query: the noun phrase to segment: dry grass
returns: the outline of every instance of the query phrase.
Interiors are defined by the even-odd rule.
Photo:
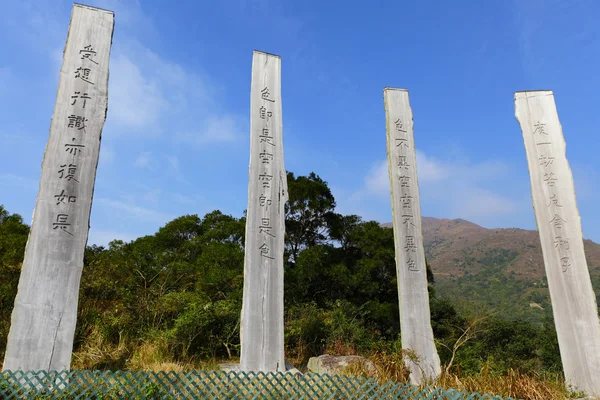
[[[121,369],[151,371],[172,371],[179,372],[193,370],[218,370],[218,360],[202,361],[190,359],[183,362],[174,359],[170,356],[166,341],[157,340],[140,343],[132,343],[122,339],[117,345],[104,341],[98,332],[92,332],[86,339],[84,346],[74,353],[72,369],[109,369],[114,370]],[[444,373],[431,385],[437,387],[475,392],[527,400],[554,400],[579,397],[565,390],[564,383],[561,377],[526,374],[511,370],[505,375],[492,375],[485,366],[477,375],[466,375],[459,373]],[[403,358],[412,356],[407,353],[380,353],[371,354],[368,358],[376,368],[370,367],[364,363],[354,363],[345,370],[344,374],[373,378],[382,383],[389,382],[409,382],[409,371],[405,365]],[[348,354],[350,349],[336,346],[338,351]]]
[[[351,375],[377,379],[378,381],[382,383],[390,381],[397,382],[408,382],[409,378],[409,370],[405,365],[403,359],[404,353],[398,353],[392,354],[384,353],[375,353],[368,357],[375,367],[375,369],[369,367],[363,362],[354,363],[346,368],[344,372],[349,375]]]
[[[166,343],[162,341],[149,341],[141,343],[135,350],[127,363],[127,369],[142,371],[152,371],[156,372],[161,371],[172,371],[179,372],[194,369],[193,364],[174,361],[169,356],[168,348]]]
[[[443,373],[431,386],[462,391],[475,392],[527,400],[556,400],[568,398],[577,398],[577,394],[571,394],[565,389],[563,380],[557,376],[548,376],[524,374],[511,369],[508,374],[499,376],[491,374],[485,366],[479,374],[471,376],[463,376],[458,373]],[[399,382],[409,382],[409,372],[404,363],[402,353],[395,354],[377,353],[368,357],[376,365],[376,372],[362,364],[355,364],[350,366],[345,370],[346,374],[373,378],[382,383],[390,381]]]
[[[104,340],[101,334],[94,330],[86,338],[85,343],[78,351],[73,354],[73,361],[71,369],[78,370],[112,370],[157,371],[171,371],[178,372],[202,369],[209,370],[218,370],[218,362],[214,360],[201,360],[190,359],[183,361],[173,359],[169,351],[167,342],[160,339],[134,343],[122,338],[117,345]]]
[[[117,367],[122,364],[127,359],[131,352],[128,343],[124,340],[120,340],[117,345],[111,343],[105,340],[100,332],[95,327],[86,338],[82,347],[73,353],[71,369],[114,369],[113,366]]]
[[[324,354],[347,355],[352,355],[357,354],[357,349],[353,344],[343,340],[340,338],[338,338],[328,343],[324,351]]]
[[[524,374],[514,370],[509,370],[508,374],[499,376],[490,374],[484,369],[479,374],[472,376],[460,376],[452,373],[446,374],[442,374],[435,384],[444,388],[451,388],[473,392],[485,393],[527,400],[556,400],[568,398],[568,394],[564,387],[564,383],[558,378],[551,379],[546,377]]]

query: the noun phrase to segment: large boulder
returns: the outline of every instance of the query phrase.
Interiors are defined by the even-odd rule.
[[[314,357],[310,358],[307,367],[308,371],[311,372],[321,374],[342,374],[346,368],[352,365],[361,363],[367,370],[373,373],[376,371],[375,365],[369,360],[364,357],[355,355],[345,356],[333,356],[325,354],[318,357]]]

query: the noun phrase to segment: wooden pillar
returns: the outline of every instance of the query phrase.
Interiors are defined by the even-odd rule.
[[[3,370],[68,370],[70,366],[77,312],[79,290],[85,247],[87,243],[94,185],[99,154],[101,133],[107,113],[109,61],[114,23],[113,12],[76,4],[73,7],[60,76],[57,97],[42,166],[41,181],[13,311]]]
[[[416,156],[413,129],[413,117],[407,89],[385,88],[384,93],[386,121],[388,168],[390,181],[399,301],[402,348],[410,352],[414,352],[415,358],[406,357],[406,363],[411,372],[410,379],[413,384],[420,384],[437,378],[441,371],[440,360],[435,346],[431,324],[425,260],[422,233],[420,203],[416,164]]]
[[[281,87],[281,57],[257,51],[253,52],[250,118],[251,133],[249,177],[245,251],[243,300],[240,331],[241,341],[241,371],[285,371],[284,354],[284,337],[283,304],[284,300],[283,261],[285,229],[285,204],[287,200],[287,178],[283,158]]]
[[[584,252],[580,216],[577,208],[572,174],[566,156],[566,146],[552,91],[525,91],[515,93],[515,114],[522,130],[531,181],[532,198],[541,244],[561,356],[566,382],[578,390],[583,390],[589,395],[600,396],[600,324],[597,305]]]

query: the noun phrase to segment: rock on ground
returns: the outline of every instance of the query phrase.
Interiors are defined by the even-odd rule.
[[[325,354],[318,357],[313,357],[309,359],[307,370],[310,372],[322,374],[339,374],[343,373],[344,369],[351,365],[361,363],[369,370],[374,372],[376,369],[373,363],[369,360],[361,356],[354,355],[346,356],[334,356]]]
[[[231,372],[240,372],[240,364],[238,363],[223,363],[219,364],[219,366],[220,371]],[[293,364],[286,360],[285,363],[286,370],[285,373],[298,374],[303,374],[296,368],[295,368]]]

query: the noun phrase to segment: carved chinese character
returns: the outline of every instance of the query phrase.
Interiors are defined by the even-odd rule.
[[[401,175],[399,178],[399,179],[401,183],[401,187],[409,187],[409,185],[410,177],[405,175]]]
[[[268,188],[270,187],[270,183],[272,180],[272,175],[270,175],[265,173],[259,175],[259,179],[260,181],[261,179],[263,188]]]
[[[402,204],[403,208],[406,209],[412,209],[412,201],[413,197],[407,194],[404,194],[404,195],[400,197]]]
[[[541,124],[538,120],[537,124],[534,125],[534,129],[535,127],[533,134],[536,135],[534,134],[546,135],[547,137],[548,133],[546,132],[545,131],[545,125],[547,124]]]
[[[563,250],[569,250],[570,248],[569,244],[568,239],[563,239],[559,236],[560,237],[555,237],[554,244],[556,248],[559,248]]]
[[[74,181],[79,183],[79,181],[74,177],[77,169],[77,166],[73,164],[63,164],[65,165],[60,165],[60,169],[58,171],[59,175],[59,179],[65,179],[69,181],[73,180]]]
[[[401,217],[403,221],[402,223],[405,225],[406,229],[407,233],[409,229],[409,226],[415,226],[413,222],[413,215],[407,214],[403,214]]]
[[[409,147],[407,143],[409,141],[406,139],[397,139],[399,138],[395,139],[396,143],[396,147],[402,147],[407,148]]]
[[[259,227],[259,233],[264,233],[272,237],[275,237],[271,232],[272,227],[270,225],[270,218],[262,218],[261,220],[261,224]]]
[[[399,119],[398,118],[395,122],[396,130],[401,132],[406,133],[406,130],[404,129],[402,121]]]
[[[96,64],[99,64],[91,57],[94,57],[96,54],[91,45],[87,45],[89,46],[84,46],[84,49],[79,51],[82,56],[81,59],[87,59],[92,62]]]
[[[75,91],[73,96],[70,97],[73,99],[73,103],[71,103],[71,105],[75,105],[77,101],[77,99],[81,99],[84,101],[83,102],[82,108],[85,108],[87,99],[91,99],[91,97],[86,93],[81,94],[81,92],[77,91]]]
[[[262,194],[261,195],[259,198],[259,204],[261,207],[265,207],[266,210],[268,210],[268,205],[269,207],[272,203],[272,200],[267,198],[267,197]]]
[[[558,179],[553,176],[556,175],[552,172],[549,173],[546,173],[545,172],[543,181],[550,187],[552,187],[554,186],[556,181]]]
[[[259,155],[259,157],[262,161],[263,164],[269,164],[273,159],[273,154],[265,152],[261,152]]]
[[[416,262],[411,258],[409,258],[407,262],[408,268],[409,271],[418,272],[419,270],[417,267]]]
[[[270,95],[268,87],[266,87],[261,91],[261,95],[262,99],[266,100],[267,101],[274,102],[274,100],[269,98]]]
[[[406,167],[406,168],[410,166],[407,161],[407,156],[405,155],[401,155],[399,156],[398,157],[398,167]]]
[[[88,119],[81,116],[71,115],[67,117],[69,121],[68,124],[68,128],[76,128],[79,130],[85,129],[85,124],[88,120]]]
[[[561,260],[562,271],[565,272],[566,272],[568,268],[571,264],[570,262],[570,258],[568,257],[562,257]]]
[[[406,236],[406,242],[405,247],[404,247],[406,252],[415,252],[416,250],[416,245],[414,241],[414,237],[412,236]]]
[[[93,85],[94,83],[90,81],[90,77],[91,69],[81,67],[76,70],[75,74],[75,78],[79,78],[84,81]]]
[[[259,110],[259,114],[261,119],[265,119],[268,121],[269,118],[272,117],[272,112],[267,110],[264,106],[261,106]]]
[[[84,145],[72,144],[65,144],[66,149],[64,150],[75,156],[78,154],[79,154],[83,151],[81,149],[85,147]],[[72,141],[75,142],[76,142],[76,138],[73,138]]]
[[[70,223],[67,223],[68,218],[68,214],[58,214],[55,223],[53,223],[53,230],[59,229],[70,235],[72,235],[72,233],[67,230],[67,227],[71,225]]]
[[[270,250],[267,244],[268,243],[263,243],[259,248],[261,252],[261,256],[262,256],[269,259],[273,259],[275,258],[268,255]]]
[[[566,221],[556,214],[555,215],[553,219],[548,222],[553,223],[556,228],[561,229]]]
[[[554,205],[557,207],[561,207],[563,206],[559,204],[559,198],[558,200],[556,193],[549,198],[550,201],[548,205],[546,206],[549,207],[553,204]]]
[[[546,167],[547,167],[551,164],[552,164],[555,158],[554,157],[541,155],[539,158],[540,165]]]
[[[269,129],[267,128],[263,128],[263,130],[262,135],[259,135],[260,139],[260,143],[264,143],[263,142],[271,145],[274,146],[273,140],[273,136],[269,136]]]
[[[66,194],[65,193],[64,189],[63,189],[60,194],[54,196],[56,199],[57,205],[63,204],[72,203],[76,202],[76,196],[70,196]]]

